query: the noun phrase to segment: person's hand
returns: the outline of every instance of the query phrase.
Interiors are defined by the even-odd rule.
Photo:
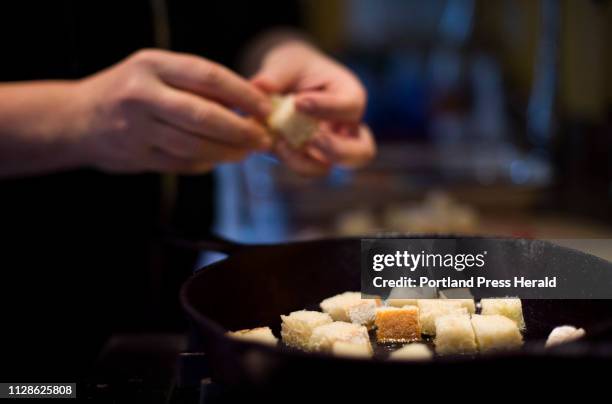
[[[305,43],[294,41],[277,46],[267,53],[262,62],[259,70],[251,81],[258,87],[269,94],[280,93],[295,93],[297,109],[322,120],[319,131],[303,150],[297,151],[280,139],[274,150],[289,167],[300,173],[307,175],[319,175],[326,174],[334,163],[349,167],[358,167],[364,165],[374,157],[376,149],[371,132],[361,121],[366,103],[366,92],[356,77],[348,70]]]
[[[254,119],[242,116],[231,109],[236,108],[252,117],[264,117],[270,112],[269,97],[250,83],[224,67],[200,57],[158,50],[142,50],[114,66],[79,83],[76,92],[81,106],[78,123],[84,136],[80,146],[80,152],[89,164],[107,171],[122,172],[154,171],[159,172],[196,173],[208,171],[217,163],[242,159],[251,151],[268,149],[271,145],[270,133]]]

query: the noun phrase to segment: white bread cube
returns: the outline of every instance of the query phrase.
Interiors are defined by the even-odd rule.
[[[523,342],[522,336],[515,322],[507,317],[500,315],[473,315],[471,320],[478,347],[481,352],[486,352],[495,351],[516,349],[522,346]]]
[[[436,353],[441,355],[458,354],[469,354],[477,352],[477,345],[469,314],[451,314],[437,317],[435,321],[436,332],[436,336],[434,341]]]
[[[322,311],[329,314],[333,320],[349,322],[351,321],[347,312],[348,308],[362,301],[360,292],[346,292],[334,296],[323,300],[320,304]]]
[[[460,306],[466,308],[466,309],[469,314],[473,314],[476,312],[476,308],[474,299],[445,299],[445,300],[453,302],[458,302]]]
[[[416,306],[417,304],[417,300],[419,299],[401,299],[397,298],[399,299],[387,299],[386,302],[388,306],[401,308],[402,307],[410,305]]]
[[[418,307],[409,305],[402,308],[390,307],[382,307],[377,309],[375,318],[376,334],[377,341],[380,343],[403,343],[421,340],[421,326],[419,318],[419,311]]]
[[[246,340],[251,341],[258,342],[270,345],[277,345],[278,340],[273,334],[269,327],[260,327],[252,329],[245,329],[232,332],[228,332],[227,335],[233,338]]]
[[[521,299],[517,298],[491,298],[489,299],[481,299],[481,314],[486,315],[502,315],[514,321],[520,330],[525,330],[525,324],[522,309]]]
[[[468,310],[462,305],[462,303],[453,299],[420,299],[417,301],[420,312],[421,333],[432,336],[435,335],[435,321],[439,316],[454,314],[468,314]]]
[[[420,361],[429,360],[434,356],[430,348],[426,345],[422,343],[412,343],[406,345],[390,354],[389,359],[394,360]]]
[[[369,329],[373,328],[377,308],[381,305],[380,299],[363,299],[356,303],[352,304],[347,307],[346,313],[351,323],[353,323],[366,326]]]
[[[546,341],[545,346],[547,348],[558,345],[570,342],[577,340],[581,338],[586,334],[583,328],[578,329],[573,326],[565,325],[556,327],[552,330]]]
[[[288,95],[286,96],[277,96],[272,99],[273,110],[267,120],[267,124],[272,131],[283,136],[286,141],[294,148],[300,148],[313,136],[317,129],[318,125],[317,120],[297,110],[295,106],[294,96]]]
[[[344,322],[337,321],[319,326],[313,330],[308,343],[308,351],[331,352],[333,344],[339,341],[359,345],[366,345],[370,346],[369,336],[366,327],[360,325]]]
[[[310,346],[309,341],[312,333],[315,328],[322,325],[332,323],[333,321],[329,314],[313,311],[302,310],[290,313],[288,316],[281,315],[282,322],[281,327],[281,336],[284,343],[288,346],[304,350],[309,350]]]
[[[357,344],[349,342],[341,341],[335,341],[332,346],[332,354],[337,356],[352,357],[368,358],[372,357],[373,353],[372,348],[370,344]]]

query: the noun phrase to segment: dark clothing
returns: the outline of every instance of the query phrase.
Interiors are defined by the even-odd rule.
[[[0,344],[0,379],[18,381],[37,379],[50,382],[50,376],[74,375],[77,369],[85,368],[109,331],[166,329],[180,327],[183,321],[177,302],[178,287],[195,265],[196,254],[173,250],[159,240],[163,229],[200,238],[209,230],[213,217],[212,193],[214,182],[211,175],[180,177],[174,210],[165,226],[161,218],[161,184],[159,175],[111,175],[91,170],[80,170],[36,177],[0,181],[0,222],[2,261],[0,272],[0,316],[3,322]],[[1,46],[0,81],[81,78],[112,65],[138,49],[155,46],[152,9],[149,1],[20,1],[3,3],[0,15],[0,40]],[[167,1],[172,49],[197,54],[233,67],[244,44],[259,32],[273,25],[295,25],[298,19],[296,7],[292,2],[180,1]]]

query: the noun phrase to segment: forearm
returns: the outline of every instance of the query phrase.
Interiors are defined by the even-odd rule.
[[[82,135],[79,111],[78,82],[64,81],[39,81],[18,83],[0,84],[0,177],[31,175],[74,168],[82,164],[83,157],[79,150],[79,141]]]

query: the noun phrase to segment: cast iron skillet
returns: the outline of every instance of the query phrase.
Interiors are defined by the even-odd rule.
[[[500,372],[520,378],[521,383],[533,383],[555,372],[560,379],[582,373],[601,363],[612,364],[612,337],[608,331],[612,322],[612,300],[523,300],[527,329],[524,349],[511,353],[465,357],[437,357],[429,363],[396,363],[381,358],[368,360],[333,357],[321,354],[305,354],[282,346],[271,347],[227,338],[224,333],[228,331],[269,325],[279,337],[280,315],[305,308],[313,308],[324,298],[349,290],[360,290],[359,239],[346,238],[271,245],[241,245],[220,239],[192,244],[196,248],[220,251],[228,254],[228,258],[200,270],[187,280],[181,291],[181,302],[201,339],[202,348],[209,357],[213,378],[216,382],[233,389],[252,391],[277,391],[281,385],[284,390],[299,392],[300,396],[336,393],[359,395],[370,394],[379,397],[383,392],[391,393],[413,381],[444,380],[444,387],[464,386],[475,381],[496,380]],[[571,274],[578,270],[590,271],[612,287],[612,264],[590,255],[545,242],[546,248],[528,265],[515,269],[517,275],[532,275],[533,267],[555,261],[560,274]],[[543,342],[553,327],[565,324],[584,327],[589,335],[583,341],[544,351]],[[532,241],[507,239],[505,248],[514,253],[530,247]]]

